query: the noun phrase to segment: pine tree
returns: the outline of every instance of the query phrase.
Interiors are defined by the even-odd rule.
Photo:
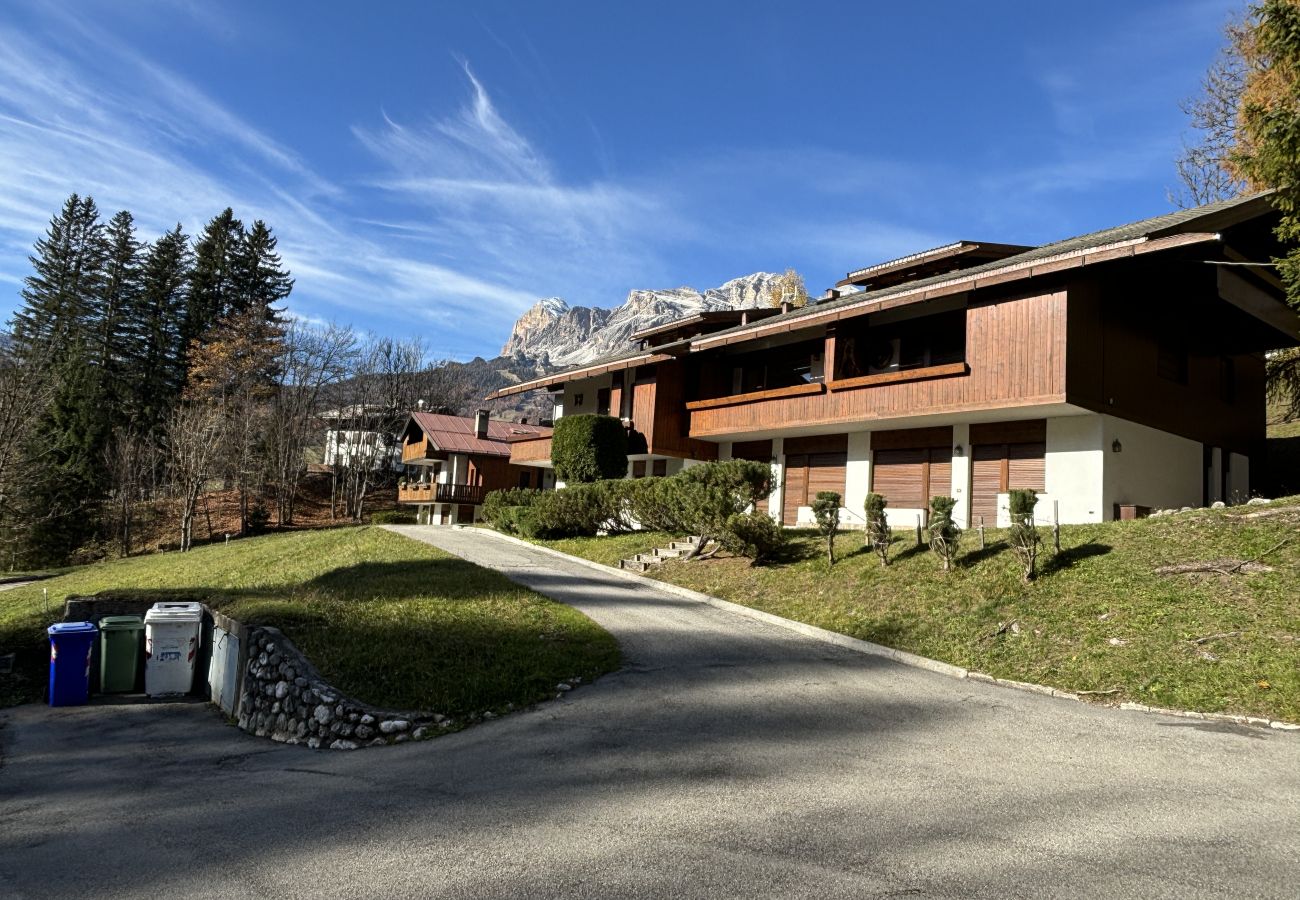
[[[162,434],[180,394],[185,378],[185,357],[181,342],[183,319],[186,310],[192,260],[187,238],[179,224],[148,247],[141,265],[140,284],[125,324],[128,352],[125,363],[127,391],[124,403],[126,417],[140,434],[158,436]]]
[[[140,287],[140,242],[136,240],[132,213],[120,210],[111,220],[105,231],[107,253],[97,306],[92,364],[99,369],[102,383],[102,397],[114,425],[125,422],[122,412],[128,388],[125,382],[127,361],[131,351],[128,345],[133,338],[129,326],[129,318],[137,303]]]
[[[22,293],[23,306],[15,314],[12,325],[14,342],[20,358],[59,356],[67,351],[72,341],[86,339],[103,279],[106,244],[94,199],[73,194],[68,198],[59,214],[52,218],[45,237],[37,241],[34,254],[29,258],[34,272],[25,279]]]
[[[235,308],[238,295],[240,260],[244,235],[243,224],[233,216],[233,209],[227,208],[208,223],[194,247],[194,262],[189,281],[189,288],[182,325],[182,348],[186,353],[193,341],[202,339],[205,333]]]
[[[264,310],[269,321],[278,321],[283,309],[275,306],[289,296],[294,282],[287,270],[283,268],[281,258],[276,249],[278,241],[264,221],[258,219],[243,237],[237,259],[237,281],[235,299],[229,312],[238,314],[254,308]]]

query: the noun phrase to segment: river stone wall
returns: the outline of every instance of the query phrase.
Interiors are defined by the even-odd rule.
[[[248,629],[247,655],[237,725],[246,732],[291,744],[304,744],[312,748],[348,750],[419,739],[437,732],[449,721],[442,715],[385,710],[350,699],[324,681],[308,660],[277,628],[251,625]]]
[[[382,709],[351,699],[329,684],[295,645],[276,628],[265,626],[246,626],[203,604],[202,644],[196,658],[193,695],[211,699],[208,681],[214,624],[238,638],[238,657],[230,660],[238,673],[236,723],[242,731],[281,742],[315,748],[345,750],[406,742],[435,735],[453,725],[447,717],[434,713]],[[68,597],[65,603],[63,621],[98,621],[107,615],[143,615],[161,598],[132,596],[129,592],[106,592],[104,596]],[[188,601],[193,597],[177,596]]]

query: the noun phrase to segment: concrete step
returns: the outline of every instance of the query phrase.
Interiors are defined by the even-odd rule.
[[[650,565],[637,559],[624,559],[620,561],[620,568],[626,570],[640,572],[646,572],[650,567]]]
[[[638,561],[652,565],[662,563],[662,558],[653,553],[639,553],[634,558]]]
[[[673,550],[686,551],[692,550],[695,546],[694,542],[688,541],[672,541],[669,548]]]
[[[653,553],[658,557],[666,559],[674,558],[678,558],[686,554],[688,550],[684,548],[672,549],[674,548],[656,548]]]

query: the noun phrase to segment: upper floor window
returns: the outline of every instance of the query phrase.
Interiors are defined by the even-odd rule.
[[[962,362],[965,358],[966,311],[959,309],[932,315],[881,324],[869,324],[842,328],[837,344],[836,378],[850,378]]]

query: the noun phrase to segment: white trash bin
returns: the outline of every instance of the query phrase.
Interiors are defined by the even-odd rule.
[[[145,614],[145,693],[151,697],[185,694],[192,690],[195,662],[201,636],[202,606],[197,603],[157,603]]]

